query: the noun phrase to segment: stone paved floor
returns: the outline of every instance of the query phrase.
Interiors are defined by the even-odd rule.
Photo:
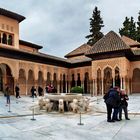
[[[35,102],[32,102],[32,98],[28,97],[23,97],[18,100],[18,104],[14,96],[11,99],[11,111],[13,112],[8,112],[9,108],[5,104],[6,99],[2,96],[0,96],[0,140],[27,140],[25,139],[34,140],[90,140],[140,140],[140,132],[139,134],[140,126],[140,95],[134,95],[130,96],[129,105],[129,116],[131,120],[129,121],[123,119],[122,121],[113,123],[107,123],[106,120],[105,105],[102,99],[102,97],[98,97],[98,103],[95,97],[91,98],[91,102],[90,106],[92,107],[92,111],[86,114],[82,114],[82,122],[85,125],[76,125],[79,121],[79,114],[68,113],[60,114],[56,112],[49,113],[45,113],[35,116],[36,121],[29,120],[32,118],[31,113],[29,109],[30,106],[37,103],[37,99],[35,99]]]

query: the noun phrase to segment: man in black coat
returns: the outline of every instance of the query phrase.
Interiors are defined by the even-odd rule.
[[[43,88],[39,86],[38,88],[38,92],[39,96],[42,96],[43,89],[41,89]]]
[[[116,86],[116,87],[113,88],[116,90],[116,94],[114,96],[114,103],[115,101],[113,108],[114,108],[113,117],[112,115],[112,120],[116,121],[120,121],[120,119],[118,119],[118,116],[120,104],[121,101],[120,96],[120,88]]]
[[[113,102],[111,101],[113,101],[111,96],[110,98],[110,92],[114,91],[114,90],[111,86],[110,89],[111,90],[107,91],[109,92],[104,95],[104,100],[106,104],[107,110],[107,122],[114,122],[111,118],[112,110],[113,106]]]
[[[15,88],[16,96],[16,98],[21,98],[19,94],[20,88],[19,89],[19,84],[17,84]]]
[[[119,107],[118,109],[120,100],[119,93],[119,89],[116,88],[118,87],[112,88],[112,86],[106,96],[104,96],[105,101],[107,108],[107,121],[110,122],[115,122],[113,121],[118,120],[117,115],[118,115],[118,111]],[[114,108],[113,116],[111,119],[112,110]]]

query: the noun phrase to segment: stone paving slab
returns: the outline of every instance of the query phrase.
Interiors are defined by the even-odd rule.
[[[93,105],[92,112],[88,112],[87,114],[82,114],[82,122],[85,125],[77,125],[79,122],[79,114],[67,113],[61,114],[53,112],[51,113],[45,113],[41,115],[35,115],[36,121],[31,121],[32,116],[28,116],[31,112],[29,109],[30,106],[37,103],[37,98],[33,104],[32,98],[28,97],[22,97],[17,105],[15,97],[11,98],[12,113],[8,113],[5,104],[5,97],[0,96],[0,116],[15,116],[15,117],[5,118],[0,118],[0,140],[27,140],[25,139],[34,140],[140,140],[140,132],[139,134],[140,126],[140,117],[139,113],[140,109],[140,95],[134,95],[130,96],[129,105],[129,116],[131,120],[123,120],[118,122],[112,123],[108,123],[106,120],[106,110],[104,102],[102,97],[98,97],[98,103],[95,97],[91,98],[91,105]],[[15,115],[27,115],[27,116],[17,117]]]

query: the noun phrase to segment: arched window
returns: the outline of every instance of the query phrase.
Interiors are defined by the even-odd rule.
[[[66,77],[64,73],[63,76],[63,93],[66,93]]]
[[[71,87],[75,87],[75,81],[74,74],[72,74],[72,76]]]
[[[119,68],[117,66],[115,69],[115,86],[119,86],[120,88],[120,79]]]
[[[78,73],[77,78],[78,76],[77,82],[77,86],[81,86],[80,73]]]
[[[8,40],[8,45],[12,45],[13,39],[12,35],[9,35]]]
[[[7,44],[7,36],[4,32],[3,36],[2,41],[3,44]]]

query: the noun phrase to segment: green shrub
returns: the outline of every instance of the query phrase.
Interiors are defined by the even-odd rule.
[[[75,86],[77,87],[72,87],[71,89],[71,93],[83,93],[83,88],[79,86]]]

